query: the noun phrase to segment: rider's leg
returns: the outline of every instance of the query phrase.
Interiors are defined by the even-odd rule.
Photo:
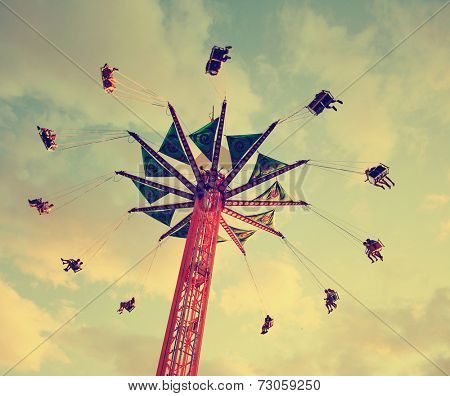
[[[391,186],[384,178],[380,180],[380,183],[384,184],[386,186],[390,189],[391,189]]]
[[[391,183],[393,187],[394,185],[395,187],[395,183],[387,176],[385,176],[385,179]]]

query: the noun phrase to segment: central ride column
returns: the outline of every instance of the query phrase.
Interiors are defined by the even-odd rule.
[[[185,245],[184,251],[166,330],[156,375],[163,376],[169,375],[176,376],[192,376],[197,375],[210,288],[216,247],[219,223],[223,206],[223,195],[215,188],[204,191],[204,196],[196,198],[193,212]]]

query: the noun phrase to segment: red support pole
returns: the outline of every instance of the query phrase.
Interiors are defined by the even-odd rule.
[[[166,330],[156,375],[163,376],[197,376],[203,334],[206,318],[207,307],[212,275],[219,223],[223,206],[222,194],[216,189],[205,191],[204,196],[196,199],[188,233],[184,251]]]

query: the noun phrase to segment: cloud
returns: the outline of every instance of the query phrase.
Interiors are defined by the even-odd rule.
[[[318,317],[315,305],[309,296],[305,295],[302,285],[304,278],[299,272],[298,268],[286,254],[281,254],[276,260],[270,259],[260,260],[258,255],[248,259],[249,264],[256,281],[255,285],[244,263],[240,266],[238,278],[222,288],[220,295],[220,305],[226,314],[230,316],[245,316],[253,312],[257,312],[263,308],[264,314],[269,313],[279,320],[297,325],[317,325]],[[298,305],[302,305],[302,314],[298,312]],[[260,297],[263,299],[261,304]]]
[[[190,132],[207,122],[212,103],[219,106],[227,87],[228,110],[226,133],[258,132],[280,109],[287,110],[325,87],[337,93],[435,10],[435,4],[417,1],[406,7],[400,2],[375,2],[361,15],[357,12],[342,19],[340,12],[320,12],[320,6],[289,3],[265,25],[255,10],[258,27],[269,31],[277,51],[253,45],[259,30],[236,9],[222,4],[219,23],[210,4],[149,1],[126,3],[102,1],[52,4],[52,23],[48,23],[49,4],[16,1],[13,6],[98,80],[100,65],[107,61],[129,76],[171,100]],[[43,196],[115,169],[140,169],[140,147],[120,141],[52,154],[45,152],[36,135],[35,124],[61,129],[97,126],[107,129],[128,128],[145,131],[150,128],[112,100],[103,91],[9,13],[0,14],[0,25],[9,38],[0,43],[6,61],[0,64],[3,76],[0,103],[2,185],[6,187],[0,202],[3,271],[14,271],[14,283],[31,282],[33,297],[23,298],[6,284],[2,327],[9,340],[18,341],[4,351],[8,365],[25,350],[20,339],[29,347],[58,324],[55,319],[73,313],[71,302],[112,281],[149,251],[165,228],[141,213],[124,224],[93,260],[87,260],[85,270],[76,275],[63,272],[58,258],[80,254],[106,226],[138,202],[136,189],[127,181],[108,184],[49,216],[38,216],[25,204],[28,197]],[[333,205],[341,218],[385,230],[390,240],[385,263],[375,268],[358,264],[366,259],[333,234],[332,240],[309,216],[295,215],[293,211],[280,212],[276,226],[315,249],[326,263],[397,328],[439,364],[448,368],[447,338],[448,297],[445,292],[428,299],[447,274],[437,271],[447,259],[444,251],[425,244],[423,233],[410,231],[424,228],[422,222],[413,216],[405,202],[423,202],[428,207],[443,208],[442,198],[423,198],[423,191],[440,191],[436,168],[448,170],[447,164],[438,166],[436,148],[449,147],[446,132],[449,54],[442,39],[449,30],[442,13],[345,93],[340,111],[323,113],[283,146],[279,159],[318,158],[393,162],[398,187],[388,194],[360,189],[311,174],[304,186],[312,203]],[[327,316],[321,293],[306,271],[260,233],[248,242],[249,260],[275,325],[267,337],[258,335],[262,320],[257,294],[244,264],[231,242],[218,246],[201,366],[203,374],[432,374],[437,371],[342,295],[338,311]],[[84,313],[85,326],[65,329],[64,336],[54,338],[64,353],[49,342],[23,370],[79,374],[153,374],[185,241],[172,239],[163,246],[144,286],[142,280],[148,265],[147,260],[122,280],[109,294],[108,308]],[[215,79],[204,76],[204,67],[212,41],[222,42],[237,24],[247,24],[249,35],[233,42],[233,58]],[[129,105],[163,134],[171,121],[163,110],[130,100]],[[142,289],[145,295],[138,297],[139,309],[126,317],[128,322],[109,321],[116,302]],[[448,239],[450,223],[440,217],[432,226]],[[54,294],[60,297],[47,313],[40,301]],[[279,142],[297,124],[285,124],[272,142]],[[416,255],[408,255],[411,245],[421,246]],[[141,320],[148,308],[152,325]],[[150,132],[149,137],[157,144],[161,138]],[[137,333],[139,328],[159,335]],[[251,55],[251,65],[241,62]],[[16,303],[23,309],[11,312]],[[298,197],[296,186],[289,193]]]
[[[56,128],[81,128],[91,125],[104,125],[108,128],[131,128],[146,131],[148,127],[114,102],[94,83],[53,49],[7,12],[0,16],[2,27],[13,33],[9,42],[2,42],[1,49],[11,61],[0,64],[0,73],[9,76],[1,91],[1,123],[6,130],[1,141],[2,154],[0,162],[3,169],[10,169],[4,180],[9,187],[0,205],[3,220],[8,226],[3,237],[5,244],[4,254],[23,271],[43,281],[72,288],[77,288],[76,277],[61,271],[58,258],[78,254],[98,236],[104,226],[131,207],[137,201],[134,187],[124,183],[103,187],[81,198],[66,208],[47,216],[36,216],[26,205],[26,200],[33,194],[45,197],[60,189],[120,168],[136,168],[141,161],[138,147],[112,142],[76,150],[50,154],[44,151],[35,131],[35,124]],[[209,82],[203,71],[209,51],[210,31],[213,19],[202,1],[194,1],[187,4],[161,4],[157,1],[143,1],[129,5],[104,1],[98,3],[56,4],[53,13],[59,17],[49,26],[46,7],[21,3],[13,4],[18,12],[98,80],[100,65],[107,61],[144,85],[160,92],[174,103],[182,120],[193,130],[206,122],[212,104],[222,100],[224,92],[218,97],[210,83],[225,86],[221,76]],[[225,75],[229,100],[227,128],[248,129],[252,128],[251,115],[260,108],[260,98],[253,93],[248,74],[238,62]],[[135,257],[125,250],[132,242],[119,246],[114,236],[87,271],[76,274],[94,281],[111,281],[146,252],[137,248]],[[151,124],[164,133],[170,123],[165,112],[142,103],[129,101],[130,107],[145,118],[152,118]],[[164,228],[154,228],[155,221],[143,215],[138,229],[157,240]],[[108,8],[108,21],[99,30],[99,16]],[[29,65],[29,58],[45,60]],[[11,147],[20,148],[21,155],[17,156]],[[166,260],[172,262],[172,255],[166,252]],[[118,26],[127,26],[125,34]],[[167,284],[158,282],[162,290]],[[83,20],[83,30],[77,25]],[[168,269],[172,277],[171,266],[160,270]],[[90,205],[101,200],[101,204]]]
[[[358,34],[350,33],[346,27],[335,22],[306,5],[299,6],[285,5],[280,13],[280,22],[284,30],[284,39],[282,43],[284,51],[285,66],[290,74],[310,75],[315,83],[311,95],[323,89],[328,89],[336,94],[349,83],[361,72],[368,68],[376,56],[373,44],[377,36],[373,26],[369,25]],[[327,133],[327,139],[336,144],[340,149],[366,159],[376,155],[380,158],[388,158],[395,143],[395,136],[391,116],[382,102],[382,80],[375,72],[365,77],[360,85],[345,93],[344,106],[337,114],[323,115]]]
[[[2,297],[0,300],[0,331],[2,335],[0,338],[0,365],[5,370],[14,365],[45,339],[46,335],[50,333],[57,327],[58,323],[53,316],[30,300],[23,297],[16,292],[13,287],[0,278],[0,294]],[[39,370],[44,361],[49,361],[67,362],[67,358],[60,348],[51,341],[49,341],[33,353],[18,366],[12,374],[26,370],[34,372]]]
[[[450,196],[446,194],[429,194],[424,197],[424,203],[422,204],[422,208],[427,210],[431,210],[443,207],[444,206],[449,202],[450,198]]]
[[[127,331],[124,327],[116,326],[110,326],[106,331],[105,328],[93,326],[85,326],[74,329],[69,329],[65,332],[64,337],[59,337],[58,341],[63,347],[69,351],[80,353],[87,358],[94,359],[94,365],[97,371],[105,371],[113,375],[140,375],[144,376],[153,375],[156,371],[156,365],[160,350],[160,340],[153,337]],[[76,370],[81,370],[86,375],[95,375],[95,371],[90,367],[81,368],[77,366],[77,361],[74,361],[71,368],[68,364],[67,369],[71,371]]]
[[[446,240],[450,234],[450,219],[440,223],[440,231],[439,238],[442,240]]]
[[[284,375],[312,375],[319,372],[323,375],[425,375],[443,375],[433,365],[426,361],[414,350],[375,319],[371,317],[361,321],[360,308],[353,305],[348,296],[341,293],[341,309],[333,314],[335,321],[318,329],[320,337],[302,336],[302,342],[291,357],[277,359],[277,367],[266,370],[260,366],[256,370],[259,374]],[[450,302],[450,288],[436,290],[429,300],[425,302],[421,315],[415,317],[410,302],[403,301],[401,308],[385,309],[376,309],[377,313],[393,326],[396,330],[439,365],[444,371],[449,372],[450,368],[449,364],[450,351],[445,347],[448,334],[449,311],[441,308]]]

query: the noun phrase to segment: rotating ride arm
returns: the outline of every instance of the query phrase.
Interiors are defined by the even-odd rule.
[[[247,183],[241,186],[231,190],[225,193],[225,196],[227,199],[242,192],[254,187],[271,179],[289,171],[307,163],[310,160],[299,160],[293,164],[285,166],[273,172],[261,177],[251,180]]]
[[[176,131],[183,147],[190,166],[191,166],[193,172],[197,182],[199,185],[204,182],[201,174],[197,164],[195,160],[189,145],[183,130],[176,113],[172,105],[168,103],[169,110],[173,119]]]
[[[194,202],[182,202],[184,203],[179,203],[163,205],[157,205],[146,207],[135,208],[131,209],[128,211],[129,213],[142,212],[151,212],[167,210],[172,210],[184,208],[191,208],[194,206]]]
[[[225,206],[309,206],[310,204],[304,201],[260,201],[256,200],[252,201],[244,200],[226,200],[225,202]]]
[[[222,227],[227,233],[236,245],[241,252],[242,252],[245,257],[246,253],[246,252],[242,244],[237,237],[233,231],[228,225],[221,215],[220,221],[219,219],[220,224]]]
[[[164,167],[175,177],[182,183],[191,191],[195,194],[196,187],[185,177],[177,170],[157,152],[152,148],[137,134],[133,132],[129,131],[127,132],[150,154]]]
[[[240,159],[236,165],[230,172],[226,177],[222,185],[224,191],[234,178],[257,150],[267,138],[277,125],[279,121],[275,121],[275,122],[271,124],[268,128],[260,137],[249,149],[244,156]]]
[[[227,102],[224,99],[222,106],[217,133],[214,146],[211,169],[211,177],[213,182],[216,180],[220,154],[221,149],[221,145],[223,134],[224,122],[226,111]]]
[[[132,180],[148,186],[156,188],[160,190],[180,196],[190,200],[194,200],[194,195],[190,193],[158,183],[150,180],[133,175],[128,173],[124,171],[116,171],[115,173],[122,176],[126,177]]]
[[[160,242],[164,239],[180,229],[186,224],[189,223],[192,217],[192,213],[190,213],[175,225],[172,227],[165,233],[159,238],[159,242]]]
[[[235,218],[260,229],[273,234],[280,237],[284,239],[284,238],[283,234],[278,231],[277,231],[272,228],[260,223],[253,220],[243,215],[225,207],[223,210],[223,213]]]

